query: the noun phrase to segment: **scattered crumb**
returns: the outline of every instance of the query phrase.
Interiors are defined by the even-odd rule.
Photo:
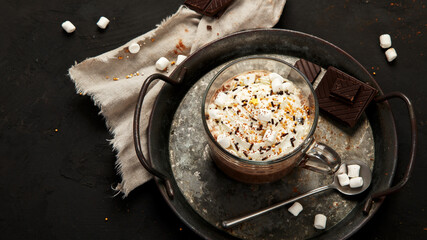
[[[173,61],[172,60],[171,65],[173,65],[177,62]]]
[[[179,231],[182,231],[184,229],[180,228],[179,227]]]
[[[109,79],[109,76],[104,77],[107,79]]]
[[[219,33],[217,33],[217,36],[219,36]]]
[[[58,132],[58,129],[55,128],[54,131],[57,132]]]
[[[115,81],[119,80],[120,79],[116,77],[112,79],[114,80]]]
[[[374,75],[376,75],[376,72],[371,73]]]
[[[207,25],[207,30],[210,31],[212,30],[212,26],[211,25]]]
[[[108,219],[109,218],[105,217],[105,221],[108,221]]]
[[[155,38],[153,38],[152,37],[151,42],[154,42],[155,40]]]
[[[118,59],[121,60],[124,58],[121,56],[119,56]]]
[[[190,30],[186,29],[183,31],[187,32]]]

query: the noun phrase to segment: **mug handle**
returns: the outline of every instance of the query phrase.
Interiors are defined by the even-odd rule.
[[[142,165],[149,173],[162,180],[164,183],[167,194],[171,200],[173,198],[174,194],[171,183],[167,176],[152,167],[151,162],[147,160],[142,151],[140,136],[140,119],[142,108],[143,102],[147,92],[150,84],[154,81],[158,79],[162,80],[170,84],[174,85],[178,85],[182,80],[186,71],[186,68],[182,68],[178,77],[177,80],[171,78],[162,74],[156,73],[149,76],[144,82],[141,88],[135,109],[134,115],[133,128],[133,137],[136,154],[139,160]]]
[[[325,144],[316,142],[313,138],[308,146],[308,151],[307,151],[299,164],[300,167],[308,169],[316,172],[328,174],[332,175],[338,170],[341,164],[341,158],[337,152],[333,149]]]

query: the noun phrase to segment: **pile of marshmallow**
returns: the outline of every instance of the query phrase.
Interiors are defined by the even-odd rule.
[[[317,229],[324,229],[326,228],[326,224],[327,218],[325,215],[321,214],[316,214],[314,220],[314,222],[313,226]],[[295,202],[288,210],[292,215],[297,216],[298,216],[301,211],[303,210],[303,206],[298,202]]]
[[[346,170],[346,165],[342,164],[340,168],[337,172],[337,177],[340,185],[344,187],[344,186],[348,186],[351,188],[358,188],[363,186],[363,178],[359,176],[360,170],[360,165],[355,164],[349,165],[347,167],[347,173]]]
[[[67,20],[61,24],[62,28],[68,33],[71,33],[75,31],[76,29],[75,25],[69,21]],[[102,29],[105,29],[108,25],[110,21],[109,19],[103,16],[101,16],[97,23],[97,26]]]
[[[397,53],[395,49],[394,48],[390,48],[392,44],[391,42],[391,38],[389,34],[382,34],[379,38],[380,42],[380,46],[384,49],[388,49],[387,48],[389,49],[385,51],[385,55],[387,59],[388,62],[390,62],[394,60],[397,56]]]

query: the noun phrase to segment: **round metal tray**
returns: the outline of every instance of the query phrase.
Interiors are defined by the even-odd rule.
[[[307,206],[305,215],[292,219],[284,208],[253,220],[247,224],[227,231],[220,227],[218,221],[252,210],[283,200],[330,181],[328,177],[298,169],[281,181],[267,185],[246,185],[235,182],[219,172],[204,153],[202,135],[197,127],[188,127],[197,124],[197,119],[192,123],[183,119],[196,109],[199,113],[200,106],[190,98],[203,93],[203,82],[223,64],[240,57],[251,55],[271,55],[286,58],[291,61],[302,57],[325,68],[333,66],[369,84],[379,90],[381,96],[381,89],[365,69],[349,55],[334,45],[313,36],[288,30],[255,30],[236,33],[209,44],[189,57],[184,63],[171,74],[171,78],[178,78],[185,67],[184,79],[179,86],[164,85],[156,101],[150,120],[148,134],[149,158],[153,167],[170,179],[175,195],[170,199],[163,187],[162,181],[157,181],[160,191],[172,209],[187,225],[201,236],[208,239],[252,239],[298,239],[315,237],[321,239],[340,239],[348,237],[366,223],[377,210],[380,204],[375,204],[368,215],[364,215],[362,211],[364,203],[372,193],[390,187],[397,159],[397,140],[394,122],[388,102],[373,103],[365,110],[365,115],[354,129],[345,128],[333,120],[324,117],[317,137],[336,135],[335,139],[328,143],[341,150],[340,154],[350,157],[360,157],[368,161],[373,169],[373,180],[370,189],[361,195],[349,198],[330,192],[307,198],[303,205]],[[330,214],[331,218],[327,230],[317,231],[310,226],[315,213]],[[340,146],[341,138],[348,138],[347,144]],[[354,144],[361,140],[365,142],[356,149]],[[189,168],[192,161],[198,163]],[[219,185],[215,191],[215,180]]]

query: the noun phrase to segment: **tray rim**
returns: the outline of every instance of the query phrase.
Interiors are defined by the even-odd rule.
[[[384,95],[383,91],[375,80],[366,69],[358,61],[345,51],[333,44],[323,39],[310,34],[292,30],[282,29],[254,29],[250,30],[245,30],[230,34],[204,45],[198,50],[192,54],[178,67],[173,70],[170,75],[171,78],[177,77],[181,70],[181,66],[184,66],[189,59],[194,58],[204,53],[205,49],[210,48],[219,42],[242,35],[254,33],[276,32],[277,33],[293,34],[312,39],[323,43],[333,48],[342,54],[352,62],[356,64],[359,69],[367,76],[369,76],[370,83],[372,83],[380,95]],[[392,126],[392,133],[394,142],[393,149],[393,165],[391,171],[388,176],[387,187],[390,187],[393,180],[396,168],[398,147],[397,132],[394,118],[388,101],[382,102],[390,115],[390,124]],[[206,236],[198,229],[193,226],[175,207],[165,190],[161,181],[157,178],[155,178],[156,185],[168,205],[184,224],[201,237],[205,239],[211,239]],[[366,224],[378,210],[385,198],[384,197],[373,206],[369,214],[363,220],[344,236],[340,239],[345,239],[351,236]],[[154,110],[150,115],[147,132],[148,139],[147,143],[148,147],[148,153],[150,164],[153,164],[152,160],[152,142],[150,141],[152,133],[152,126],[154,115]],[[227,235],[227,239],[240,239],[212,226],[189,206],[200,219],[210,225],[213,230]],[[165,83],[156,98],[153,106],[153,110],[156,109],[159,103],[162,92],[169,87]],[[354,208],[347,216],[354,214]],[[182,195],[178,186],[176,187],[181,195]],[[174,183],[176,186],[175,178],[172,177]],[[189,205],[189,203],[184,199],[186,204]],[[323,234],[314,237],[321,237]]]

